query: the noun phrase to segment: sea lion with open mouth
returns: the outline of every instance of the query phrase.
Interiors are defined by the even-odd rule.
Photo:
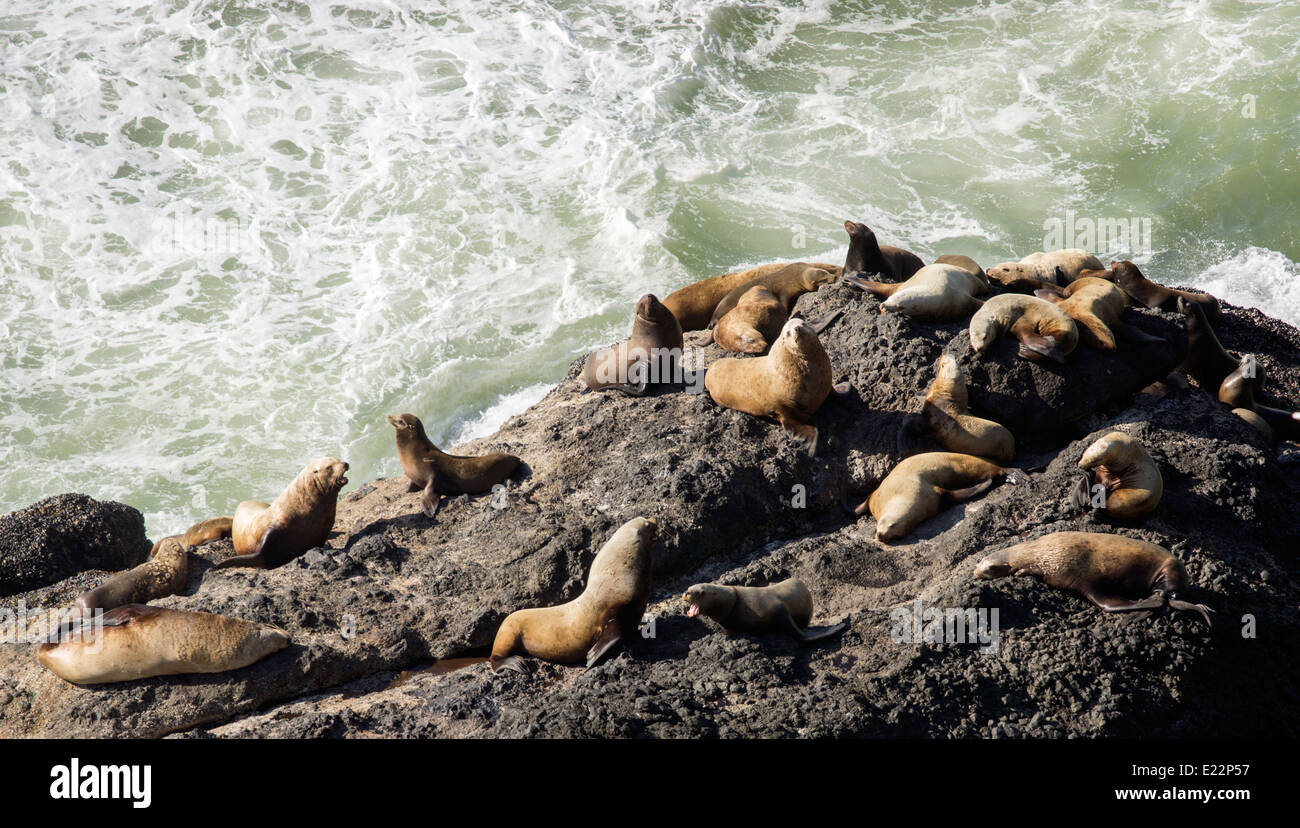
[[[740,587],[709,583],[695,584],[684,593],[683,599],[688,605],[687,617],[703,615],[718,623],[730,634],[741,632],[755,634],[779,633],[789,635],[804,643],[821,641],[840,632],[847,627],[847,621],[818,629],[809,629],[813,611],[812,596],[805,584],[797,579],[792,578],[764,587]]]

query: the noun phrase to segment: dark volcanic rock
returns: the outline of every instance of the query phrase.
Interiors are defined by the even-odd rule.
[[[116,502],[98,502],[82,494],[64,494],[45,499],[33,505],[0,517],[0,595],[9,595],[45,586],[90,569],[114,570],[128,568],[143,561],[149,552],[143,517],[136,509]]]
[[[706,396],[666,390],[644,399],[586,391],[578,380],[580,361],[543,401],[460,453],[507,449],[525,460],[501,504],[488,497],[453,497],[430,522],[402,480],[380,480],[343,498],[329,543],[274,571],[212,570],[209,561],[229,553],[228,540],[199,551],[186,594],[159,600],[159,605],[220,612],[282,626],[294,637],[291,646],[246,669],[223,675],[160,678],[92,689],[71,686],[39,667],[29,646],[0,648],[0,735],[463,736],[901,736],[1294,735],[1300,731],[1300,697],[1289,677],[1300,665],[1299,592],[1294,585],[1300,464],[1278,462],[1276,450],[1199,388],[1159,399],[1134,392],[1177,366],[1186,344],[1169,315],[1130,310],[1134,324],[1171,342],[1104,355],[1080,346],[1061,371],[992,353],[973,359],[963,324],[925,325],[878,312],[879,302],[842,283],[801,298],[799,307],[810,319],[836,307],[846,311],[822,336],[838,380],[851,380],[854,393],[829,400],[814,420],[822,435],[815,458],[799,450],[776,424],[715,406]],[[948,348],[968,367],[972,402],[1013,422],[1028,480],[944,511],[897,544],[878,544],[870,516],[854,520],[840,507],[844,494],[868,492],[897,462],[896,434],[932,379],[934,360]],[[590,671],[542,664],[532,675],[492,674],[481,661],[451,672],[398,673],[436,659],[484,655],[503,616],[517,608],[559,603],[580,594],[594,552],[621,523],[639,515],[657,518],[664,530],[654,556],[653,627],[624,654]],[[1194,599],[1216,609],[1212,630],[1185,614],[1133,624],[1035,580],[972,581],[970,571],[982,554],[1013,542],[1064,529],[1115,532],[1158,542],[1186,560]],[[783,637],[726,636],[708,621],[685,618],[681,591],[700,580],[755,585],[793,575],[805,580],[816,598],[815,625],[848,618],[848,630],[816,647],[802,647]],[[1076,511],[1067,497],[1085,446],[1112,427],[1133,430],[1165,474],[1165,498],[1153,515],[1137,523],[1108,522]],[[1257,314],[1225,306],[1224,346],[1254,351],[1268,371],[1275,405],[1295,405],[1300,384],[1294,331]],[[998,651],[982,655],[974,645],[898,642],[892,612],[922,607],[982,608],[999,612]],[[15,598],[37,607],[62,603],[109,573],[91,573]],[[712,345],[688,348],[688,367],[704,367],[723,354]]]

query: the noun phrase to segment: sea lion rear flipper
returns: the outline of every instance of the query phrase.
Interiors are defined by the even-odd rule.
[[[814,332],[819,335],[828,327],[836,321],[843,313],[843,309],[835,309],[822,316],[815,320],[810,320],[808,323]]]
[[[954,502],[960,503],[978,496],[990,490],[995,484],[995,480],[991,478],[972,486],[960,489],[950,490],[941,490],[949,498]]]
[[[792,620],[788,608],[783,610],[781,624],[790,635],[802,643],[815,643],[831,637],[843,631],[848,625],[847,620],[834,625],[818,628],[801,628]]]
[[[109,611],[102,616],[102,623],[104,627],[115,626],[124,626],[138,619],[147,618],[162,612],[162,608],[139,604],[127,604]]]
[[[429,479],[425,487],[423,488],[420,500],[422,509],[425,515],[430,518],[434,518],[438,513],[440,504],[441,494],[438,488],[438,478],[436,472],[431,471]]]
[[[595,666],[612,653],[614,649],[620,645],[622,640],[622,629],[617,617],[611,617],[604,625],[600,634],[587,653],[587,669]]]

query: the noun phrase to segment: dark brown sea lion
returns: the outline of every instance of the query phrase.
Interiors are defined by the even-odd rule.
[[[115,576],[97,587],[82,594],[76,602],[85,610],[101,609],[106,611],[128,604],[144,604],[161,597],[178,594],[187,587],[189,572],[189,555],[187,547],[178,538],[166,538],[155,545],[149,560],[128,571]]]
[[[1182,298],[1200,305],[1208,321],[1212,323],[1218,320],[1220,313],[1219,301],[1210,294],[1165,287],[1147,279],[1132,261],[1112,261],[1110,265],[1113,281],[1138,303],[1150,308],[1173,312],[1178,310],[1178,299]]]
[[[1004,334],[1015,336],[1020,342],[1018,353],[1020,357],[1035,362],[1045,357],[1061,363],[1077,346],[1079,335],[1076,322],[1052,303],[1037,297],[1011,293],[992,297],[972,316],[968,330],[972,349],[979,354],[986,351],[996,339]]]
[[[1097,508],[1106,514],[1123,519],[1136,519],[1151,513],[1158,505],[1163,495],[1163,479],[1158,467],[1140,441],[1125,433],[1116,431],[1103,436],[1086,449],[1078,465],[1087,472],[1091,472],[1096,484],[1105,487],[1104,505]],[[1092,491],[1089,479],[1086,475],[1074,492],[1076,503],[1085,510],[1093,507]]]
[[[823,263],[789,262],[767,264],[744,270],[713,276],[674,291],[663,300],[664,305],[678,321],[683,331],[701,330],[708,327],[717,304],[729,293],[736,288],[795,264],[826,270],[837,277],[843,273],[840,266]]]
[[[899,281],[907,279],[924,266],[924,262],[915,254],[907,250],[887,245],[880,245],[873,231],[866,224],[845,220],[844,227],[850,238],[850,242],[843,270],[844,275],[879,274],[888,279]]]
[[[1263,370],[1252,355],[1247,354],[1241,359],[1238,366],[1221,383],[1218,394],[1218,400],[1232,408],[1234,413],[1264,433],[1271,440],[1300,440],[1300,412],[1294,412],[1263,405],[1256,402],[1256,392]]]
[[[434,517],[438,512],[441,495],[485,493],[514,473],[521,459],[505,452],[495,452],[478,456],[459,456],[447,454],[436,448],[429,439],[419,418],[409,412],[398,415],[389,415],[387,419],[396,431],[396,443],[398,456],[410,484],[409,491],[421,491],[420,505],[427,517]]]
[[[327,456],[308,465],[273,503],[246,500],[240,503],[230,521],[230,532],[236,555],[217,564],[215,568],[252,566],[268,568],[277,567],[313,548],[323,545],[333,526],[339,490],[348,482],[345,476],[349,464]],[[226,519],[218,518],[192,526],[185,536],[210,530],[219,534]]]
[[[1156,544],[1112,534],[1077,532],[1057,532],[1011,546],[986,556],[975,567],[974,578],[993,579],[1022,574],[1039,575],[1047,585],[1077,592],[1107,612],[1141,612],[1138,618],[1167,610],[1196,611],[1210,624],[1208,606],[1177,600],[1188,584],[1183,563]]]
[[[1178,310],[1183,314],[1189,342],[1188,353],[1184,366],[1188,374],[1206,391],[1216,395],[1226,377],[1238,368],[1240,360],[1224,349],[1207,318],[1202,304],[1179,297],[1177,301]],[[1264,371],[1259,367],[1254,378],[1255,392],[1263,391]]]
[[[592,562],[585,589],[579,597],[559,606],[519,610],[510,614],[502,623],[495,637],[489,662],[493,671],[509,668],[524,671],[521,654],[556,663],[595,665],[624,639],[635,634],[639,628],[651,589],[651,551],[658,537],[659,527],[654,519],[636,518],[622,525],[600,549]]]
[[[121,682],[157,676],[231,671],[247,666],[285,647],[290,642],[287,633],[280,628],[221,615],[130,604],[105,612],[101,631],[85,624],[70,639],[39,645],[37,654],[39,662],[64,680],[81,685]]]
[[[710,321],[709,328],[713,327],[737,305],[741,296],[754,286],[763,287],[775,294],[780,300],[788,313],[792,310],[796,299],[806,293],[815,291],[820,287],[834,282],[840,277],[839,273],[800,264],[795,264],[749,282],[730,291],[717,305]]]
[[[682,329],[670,310],[652,294],[646,294],[637,302],[631,338],[615,346],[599,350],[588,356],[583,371],[584,382],[593,390],[612,388],[637,396],[645,395],[651,385],[670,384],[683,381],[680,361],[683,345]]]
[[[847,622],[814,630],[808,628],[813,612],[812,597],[804,582],[792,578],[764,587],[739,587],[710,583],[695,584],[684,593],[683,600],[689,604],[687,615],[693,617],[702,614],[719,623],[728,633],[787,634],[804,643],[816,642],[837,634],[847,627]]]
[[[1005,468],[978,457],[950,452],[928,452],[909,457],[899,462],[867,499],[854,510],[859,515],[869,510],[877,522],[875,536],[878,541],[892,540],[906,535],[922,523],[937,514],[946,504],[965,501],[984,493],[1003,480],[1014,483],[1022,479],[1023,473],[1016,469]]]
[[[761,417],[772,417],[808,447],[810,454],[815,454],[819,430],[809,422],[833,389],[830,360],[820,342],[813,326],[798,317],[789,320],[766,356],[751,358],[723,358],[710,365],[705,376],[705,387],[716,404]]]

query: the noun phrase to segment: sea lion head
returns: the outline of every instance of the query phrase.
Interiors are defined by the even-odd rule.
[[[661,324],[671,315],[671,311],[661,303],[655,295],[648,293],[640,298],[636,306],[636,315],[640,320],[656,324]]]
[[[632,526],[635,532],[638,546],[642,549],[648,549],[657,541],[660,529],[658,522],[652,518],[635,518],[626,525]]]
[[[1110,269],[1115,283],[1126,292],[1138,289],[1146,281],[1145,277],[1134,263],[1126,260],[1122,261],[1111,260]]]
[[[691,586],[683,595],[683,600],[688,604],[687,617],[695,617],[702,613],[709,617],[715,618],[725,617],[735,602],[735,593],[731,587],[708,583],[702,583]]]
[[[300,483],[321,494],[336,494],[348,481],[345,474],[349,467],[349,464],[336,458],[327,457],[316,460],[309,464],[299,475],[295,483]]]
[[[1013,572],[1013,568],[1008,559],[1004,550],[987,556],[977,563],[973,572],[973,577],[977,579],[995,579],[1010,576]]]
[[[1007,262],[988,268],[985,272],[988,279],[1005,286],[1019,279],[1040,279],[1040,270],[1036,267],[1016,262]]]
[[[801,352],[810,341],[816,341],[816,335],[811,326],[802,317],[791,317],[783,327],[776,343],[793,352]]]
[[[838,277],[825,269],[809,267],[802,271],[800,279],[803,286],[810,291],[814,291],[824,285],[830,284],[836,281]]]
[[[405,413],[398,415],[388,415],[387,419],[390,424],[396,428],[398,432],[408,431],[413,431],[422,428],[422,424],[418,417],[409,413]]]
[[[846,220],[844,224],[845,230],[851,238],[874,239],[875,235],[869,226],[863,223],[850,220]]]

